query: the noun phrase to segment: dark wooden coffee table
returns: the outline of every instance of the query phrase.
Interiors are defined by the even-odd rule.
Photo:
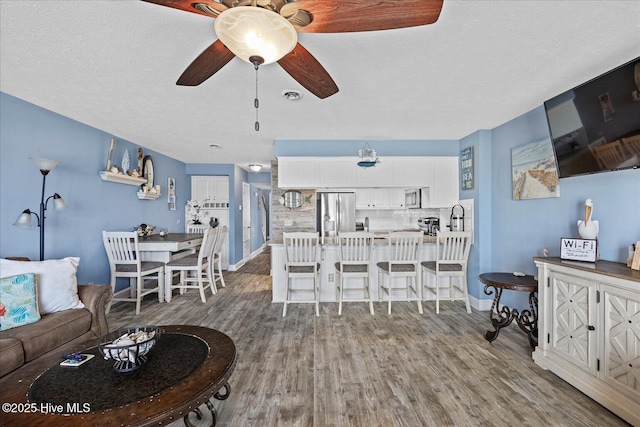
[[[149,354],[149,362],[138,370],[128,373],[119,373],[112,370],[113,361],[102,359],[94,341],[62,350],[32,362],[0,379],[0,396],[3,404],[2,425],[74,426],[97,425],[123,425],[132,426],[163,425],[183,418],[186,425],[190,425],[188,415],[193,412],[200,418],[200,406],[206,404],[212,415],[212,425],[216,422],[217,415],[210,398],[224,400],[229,396],[230,388],[228,381],[235,367],[237,354],[234,343],[227,335],[209,328],[184,325],[161,326],[163,333],[156,345]],[[63,367],[58,364],[65,351],[73,351],[94,354],[94,358],[79,367]]]
[[[487,296],[495,293],[494,298],[490,312],[490,320],[495,330],[485,332],[485,338],[490,342],[494,341],[498,336],[500,329],[509,325],[515,319],[520,328],[527,334],[530,346],[534,349],[538,341],[537,315],[538,309],[538,301],[537,297],[538,283],[532,275],[516,276],[512,273],[492,272],[479,275],[479,281],[485,284],[484,292]],[[500,309],[500,301],[502,293],[504,289],[529,293],[529,302],[530,308],[520,312],[516,309],[512,309],[504,305]]]

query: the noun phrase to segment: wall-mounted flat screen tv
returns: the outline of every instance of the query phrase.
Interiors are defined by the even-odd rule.
[[[544,105],[558,168],[559,178],[579,175],[640,167],[640,57],[546,101]]]

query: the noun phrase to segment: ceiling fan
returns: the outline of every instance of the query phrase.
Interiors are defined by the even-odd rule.
[[[326,98],[338,92],[338,87],[325,69],[297,40],[297,32],[329,33],[371,31],[401,28],[431,24],[438,20],[444,0],[224,0],[142,0],[155,4],[207,16],[216,19],[214,26],[218,39],[207,48],[190,64],[177,81],[177,85],[194,86],[199,85],[217,72],[235,56],[253,64],[257,68],[259,64],[276,62],[301,85],[319,98]],[[245,34],[239,29],[246,25],[251,27],[258,25],[269,25],[245,45]],[[280,51],[253,51],[254,43],[264,43],[269,33],[277,39],[275,44],[267,46]]]

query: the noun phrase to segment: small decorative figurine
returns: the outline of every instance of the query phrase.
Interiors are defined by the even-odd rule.
[[[592,220],[591,217],[593,209],[593,203],[591,199],[587,199],[585,202],[585,220],[577,220],[578,231],[580,238],[585,239],[597,239],[599,232],[599,222],[596,220]]]

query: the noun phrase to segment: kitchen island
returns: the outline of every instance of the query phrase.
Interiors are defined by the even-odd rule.
[[[320,302],[337,302],[335,263],[340,260],[338,239],[334,237],[325,237],[320,240],[319,262],[321,266],[319,271],[320,289]],[[272,301],[273,302],[284,302],[286,293],[286,273],[285,269],[286,257],[282,238],[273,240],[268,243],[271,248]],[[371,271],[371,280],[370,287],[373,300],[378,301],[378,273],[377,262],[388,260],[388,251],[389,243],[387,238],[388,232],[376,231],[374,241],[370,271]],[[434,260],[436,255],[435,242],[437,237],[424,235],[421,256],[421,261]],[[352,298],[349,290],[345,287],[345,299]],[[354,291],[353,297],[361,295],[363,291]],[[429,280],[435,280],[432,276]],[[347,279],[351,280],[362,280],[360,279]]]

